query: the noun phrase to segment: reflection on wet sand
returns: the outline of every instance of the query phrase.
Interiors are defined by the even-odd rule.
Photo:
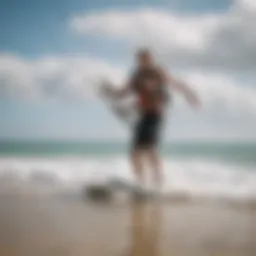
[[[7,256],[103,256],[209,256],[249,256],[256,255],[256,241],[255,236],[256,210],[254,206],[250,207],[242,206],[235,208],[225,204],[210,202],[206,204],[199,202],[182,203],[168,202],[135,203],[127,202],[113,202],[101,204],[88,203],[81,200],[57,199],[25,193],[13,192],[0,195],[0,256]]]
[[[159,256],[160,252],[160,236],[161,228],[162,220],[161,222],[162,216],[161,205],[156,203],[152,204],[142,203],[135,203],[130,206],[131,221],[130,232],[131,240],[130,247],[129,256],[139,256],[143,255],[152,256]]]

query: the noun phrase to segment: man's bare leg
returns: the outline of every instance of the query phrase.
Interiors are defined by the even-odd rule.
[[[163,181],[163,176],[162,163],[158,154],[157,150],[154,148],[149,148],[148,150],[147,148],[147,153],[146,155],[149,166],[150,167],[153,179],[154,185],[157,190],[161,190]]]
[[[143,186],[145,182],[144,170],[143,165],[143,150],[138,148],[133,150],[131,154],[131,162],[132,168],[136,181],[137,182],[138,182],[140,186]]]

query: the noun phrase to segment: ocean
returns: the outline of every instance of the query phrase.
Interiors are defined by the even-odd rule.
[[[91,182],[103,182],[113,179],[132,182],[133,178],[130,171],[128,159],[129,148],[126,143],[106,142],[38,142],[28,141],[17,142],[13,141],[5,142],[0,142],[0,180],[17,180],[21,182],[32,183],[40,185],[45,184],[58,184],[58,186],[79,188]],[[256,198],[256,143],[222,143],[218,142],[210,143],[186,143],[165,143],[160,150],[163,157],[164,171],[164,193],[169,193],[176,191],[196,196],[211,196],[224,198]]]

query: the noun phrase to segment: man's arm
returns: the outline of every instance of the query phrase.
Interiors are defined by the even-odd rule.
[[[171,88],[180,93],[184,96],[189,104],[194,107],[199,107],[201,103],[196,93],[185,83],[179,80],[178,80],[169,74],[168,74],[165,72],[163,72],[163,75],[166,82]]]
[[[125,97],[131,93],[131,87],[129,83],[125,84],[123,87],[119,88],[115,88],[109,83],[105,82],[102,87],[102,89],[103,93],[113,98],[119,99]]]
[[[131,92],[131,87],[129,83],[128,83],[126,84],[121,88],[117,89],[116,89],[114,93],[115,93],[115,97],[120,98],[122,98],[128,96]]]

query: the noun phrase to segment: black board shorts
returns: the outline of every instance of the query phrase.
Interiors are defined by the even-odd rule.
[[[156,113],[142,113],[140,117],[134,128],[133,135],[133,141],[132,148],[134,149],[146,147],[154,147],[158,145],[162,121],[162,117],[160,114]]]

